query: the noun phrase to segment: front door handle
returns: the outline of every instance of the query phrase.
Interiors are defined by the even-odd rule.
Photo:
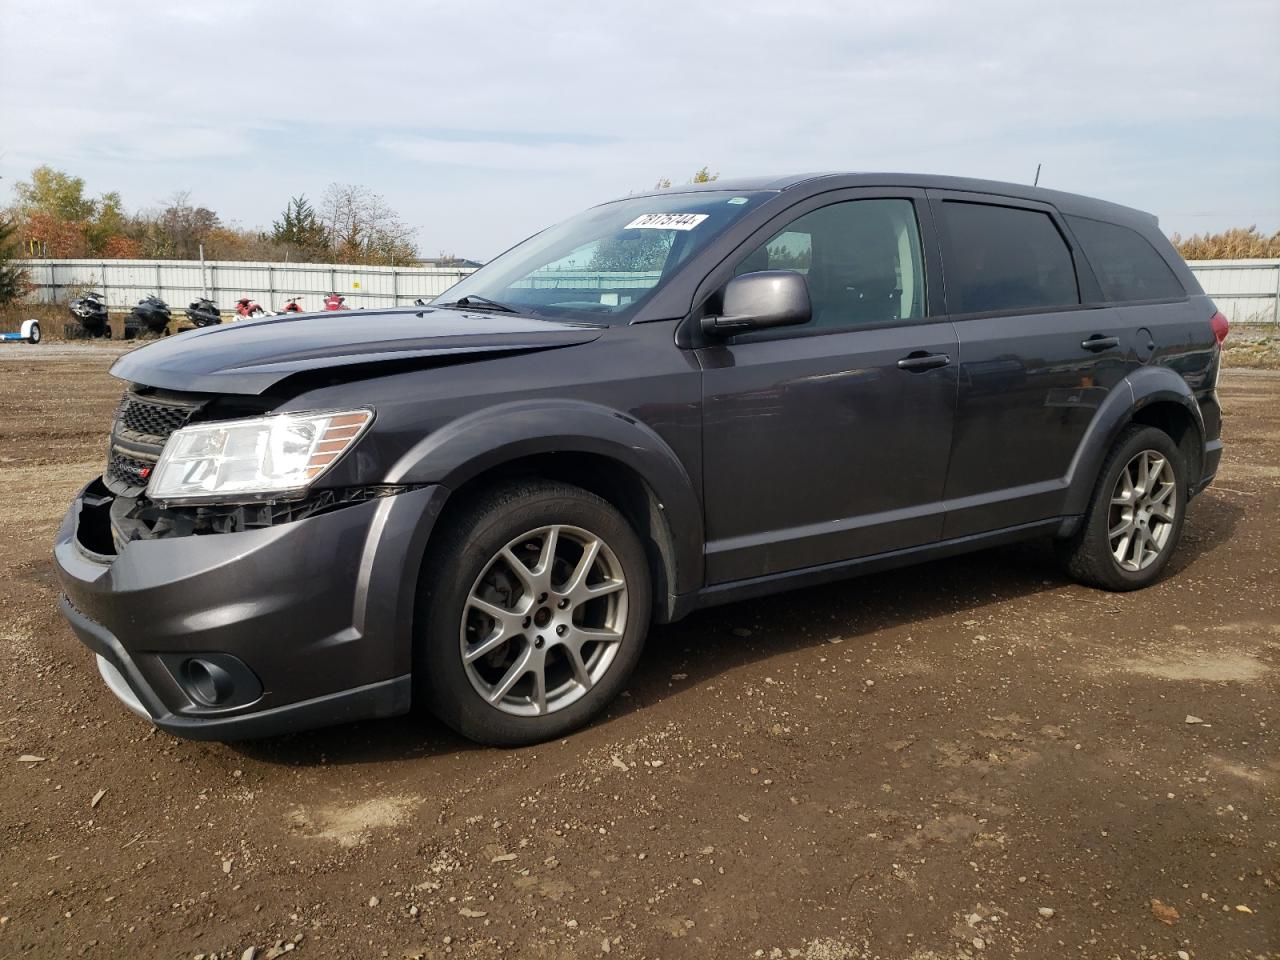
[[[1098,352],[1119,346],[1119,338],[1114,336],[1105,336],[1096,334],[1081,342],[1081,348],[1094,352]]]
[[[951,362],[950,355],[939,353],[929,353],[922,351],[914,351],[908,356],[897,361],[897,366],[901,369],[911,372],[920,372],[945,366]]]

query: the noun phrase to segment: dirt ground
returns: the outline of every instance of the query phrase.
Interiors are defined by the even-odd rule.
[[[101,684],[89,656],[57,615],[49,544],[74,489],[99,471],[119,385],[104,373],[117,347],[0,348],[0,957],[313,957],[754,958],[829,960],[982,957],[1280,957],[1280,374],[1231,370],[1223,380],[1228,455],[1217,484],[1194,502],[1170,575],[1136,595],[1104,595],[1065,582],[1040,544],[1008,548],[698,614],[655,633],[629,692],[594,726],[566,740],[515,752],[475,748],[422,717],[373,722],[247,745],[196,744],[169,738],[128,713]]]

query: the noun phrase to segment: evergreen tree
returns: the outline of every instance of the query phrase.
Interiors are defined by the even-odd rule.
[[[308,255],[317,254],[327,249],[330,243],[328,231],[305,196],[298,196],[290,199],[281,219],[273,222],[273,231],[271,237],[275,242],[289,245]]]
[[[8,220],[0,220],[0,306],[4,306],[16,300],[26,293],[28,288],[27,271],[11,263],[14,252],[16,228],[13,222]]]

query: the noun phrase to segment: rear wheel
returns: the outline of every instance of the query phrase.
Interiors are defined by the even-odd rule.
[[[614,698],[628,678],[643,648],[651,603],[648,569],[642,545],[621,514],[606,501],[578,487],[545,481],[530,481],[492,491],[473,504],[445,528],[425,567],[420,588],[415,678],[422,700],[440,719],[470,739],[496,745],[521,745],[558,737],[584,724]]]
[[[1159,578],[1180,537],[1186,502],[1186,472],[1179,450],[1168,435],[1155,427],[1132,425],[1121,434],[1103,466],[1087,512],[1077,533],[1059,542],[1058,549],[1068,571],[1076,580],[1105,589],[1123,591],[1145,587]]]

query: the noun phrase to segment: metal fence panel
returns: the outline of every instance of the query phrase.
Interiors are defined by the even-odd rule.
[[[1206,292],[1231,323],[1280,323],[1280,259],[1254,259],[1250,260],[1215,260],[1189,261],[1188,264]]]
[[[321,310],[326,293],[341,293],[352,307],[385,307],[412,304],[416,298],[435,298],[472,271],[468,268],[430,268],[212,261],[48,260],[21,260],[36,287],[32,297],[40,302],[65,302],[70,296],[87,289],[98,289],[113,309],[129,308],[143,297],[154,293],[179,309],[205,292],[227,312],[240,297],[249,296],[272,309],[281,309],[286,298],[298,296],[305,310]],[[1280,259],[1189,261],[1189,266],[1205,290],[1232,323],[1277,323],[1280,319]],[[599,288],[604,281],[610,287],[650,287],[658,277],[651,274],[593,273],[589,271],[545,271],[534,274],[525,285],[532,287]]]
[[[439,295],[474,270],[470,268],[427,268],[215,261],[56,260],[36,259],[21,261],[35,286],[32,296],[38,302],[61,303],[90,288],[104,294],[111,309],[129,309],[143,297],[156,294],[178,310],[205,293],[225,311],[232,311],[237,300],[248,295],[270,309],[281,309],[286,299],[297,295],[304,310],[321,310],[324,296],[334,291],[346,297],[349,306],[370,308],[412,304],[418,297],[429,299]]]

